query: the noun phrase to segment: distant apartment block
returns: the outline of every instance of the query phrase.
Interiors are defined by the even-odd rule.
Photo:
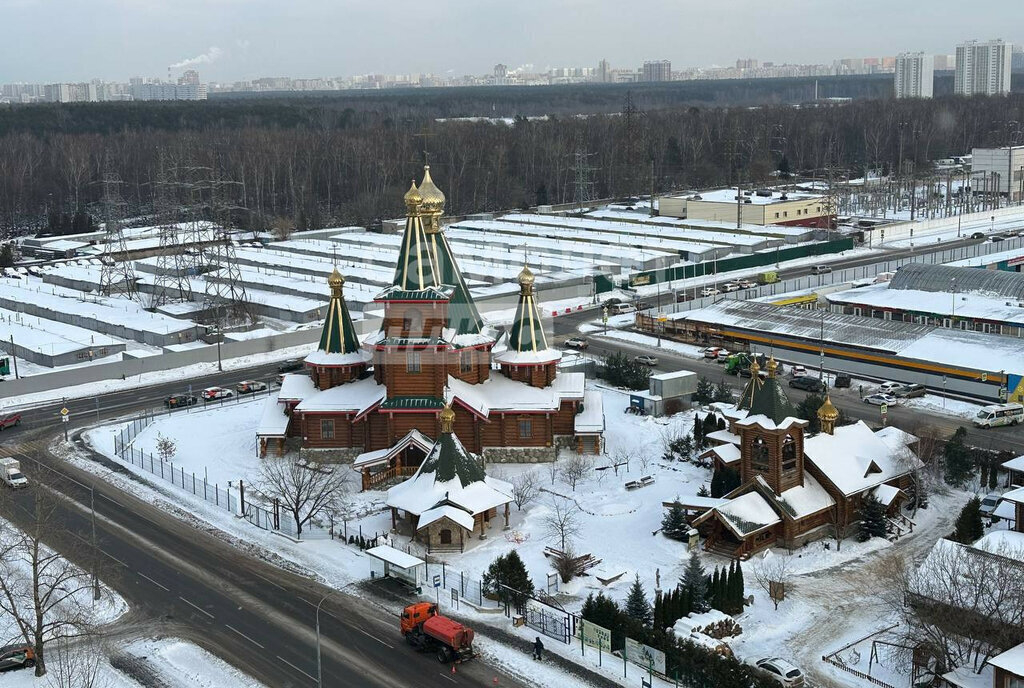
[[[998,39],[985,42],[969,41],[957,46],[954,90],[956,94],[967,95],[982,94],[989,95],[1006,94],[1010,92],[1010,77],[1012,66],[1012,44]]]
[[[896,98],[931,98],[933,94],[934,68],[934,56],[922,53],[904,53],[897,56],[895,60],[894,83],[894,93]]]
[[[671,81],[671,61],[667,60],[660,60],[658,61],[644,61],[642,69],[642,81],[647,82]]]
[[[59,102],[63,103],[72,102],[95,102],[99,99],[96,85],[93,83],[58,83],[44,85],[43,99],[48,102]]]

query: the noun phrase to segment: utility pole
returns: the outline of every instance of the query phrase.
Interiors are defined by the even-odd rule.
[[[742,223],[742,186],[740,180],[739,172],[737,175],[737,203],[736,228],[740,230]]]
[[[649,216],[653,218],[656,214],[654,205],[655,203],[655,160],[652,154],[650,162],[650,211]]]
[[[91,534],[93,553],[92,571],[93,591],[93,600],[99,600],[101,596],[97,570],[98,564],[98,552],[96,534],[96,521],[94,491],[94,485],[90,484],[90,500],[91,526],[92,534]]]
[[[12,333],[10,337],[11,347],[11,357],[13,361],[15,377],[15,380],[19,379],[18,367],[17,362],[17,358],[15,350],[14,338]]]

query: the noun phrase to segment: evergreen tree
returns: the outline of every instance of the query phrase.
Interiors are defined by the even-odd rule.
[[[705,447],[706,441],[704,437],[702,420],[698,414],[695,414],[694,419],[693,431],[692,429],[694,449],[697,450],[701,449]]]
[[[652,623],[653,629],[658,633],[666,628],[665,618],[664,595],[660,592],[656,592],[653,608],[653,616]]]
[[[724,381],[721,381],[715,385],[712,393],[714,402],[732,402],[733,398],[732,391],[725,385]]]
[[[735,582],[735,592],[737,603],[738,613],[742,613],[744,607],[745,585],[741,562],[737,559],[736,563]]]
[[[712,478],[711,489],[711,496],[717,498],[721,497],[731,492],[740,486],[740,477],[739,472],[731,468],[723,468],[725,469],[715,471]]]
[[[724,486],[724,477],[722,471],[718,470],[715,470],[712,476],[710,488],[710,493],[713,498],[721,498],[726,492]]]
[[[9,242],[4,244],[0,250],[0,268],[12,267],[14,264],[13,242]]]
[[[965,443],[966,429],[962,426],[957,428],[953,435],[944,447],[945,471],[945,480],[947,484],[957,487],[961,487],[969,481],[973,474],[974,468],[971,453]]]
[[[792,176],[790,163],[787,156],[783,155],[778,165],[779,179],[788,179]]]
[[[808,422],[807,433],[817,433],[821,431],[820,422],[817,413],[826,400],[822,395],[815,393],[810,393],[796,406],[797,416],[798,417]]]
[[[690,552],[690,556],[686,567],[680,580],[680,585],[688,596],[690,610],[706,610],[706,600],[708,592],[706,576],[698,554],[695,550]]]
[[[717,423],[717,430],[721,431],[727,429],[727,424],[724,418],[718,416]]]
[[[615,629],[619,624],[619,618],[622,612],[616,603],[610,598],[605,596],[602,591],[595,597],[592,592],[585,601],[581,613],[582,618],[608,629]]]
[[[711,496],[707,485],[702,483],[698,490],[697,495],[701,497],[707,497]]]
[[[685,517],[685,511],[676,501],[663,518],[662,523],[662,533],[667,537],[674,540],[683,541],[687,540],[687,533],[690,527],[686,524]]]
[[[719,429],[717,416],[713,413],[708,413],[703,420],[703,433],[705,437],[715,432]]]
[[[549,196],[547,187],[545,183],[541,183],[536,190],[536,205],[549,205]]]
[[[491,564],[483,576],[482,583],[485,591],[495,595],[504,604],[510,605],[518,609],[524,604],[526,599],[534,593],[534,587],[524,563],[516,551],[512,550],[508,554],[497,557]]]
[[[720,605],[719,572],[718,567],[715,567],[712,575],[708,577],[708,594],[707,598],[708,604],[712,609],[718,609]]]
[[[858,540],[862,542],[866,541],[873,537],[886,537],[886,515],[884,505],[871,493],[867,493],[863,498],[860,509],[860,519]]]
[[[651,606],[648,601],[638,573],[636,573],[634,582],[631,587],[627,596],[624,610],[626,615],[640,624],[645,627],[651,626],[652,620],[652,611]]]
[[[954,540],[963,544],[971,544],[981,538],[984,532],[980,508],[981,504],[979,499],[976,495],[964,506],[957,519],[953,536]]]
[[[736,577],[735,560],[731,560],[726,577],[725,609],[726,613],[733,614],[737,613]]]
[[[715,389],[713,383],[705,376],[700,376],[697,382],[696,389],[692,397],[693,401],[703,404],[707,404],[714,401],[715,393]]]

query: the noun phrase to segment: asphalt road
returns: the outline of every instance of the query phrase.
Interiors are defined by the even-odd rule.
[[[0,514],[24,525],[34,512],[36,493],[47,488],[68,499],[58,507],[59,531],[52,544],[87,568],[91,566],[90,486],[94,487],[97,537],[102,579],[130,603],[134,621],[149,620],[151,632],[186,637],[269,686],[287,688],[316,686],[315,611],[318,600],[330,593],[320,612],[324,686],[407,686],[492,685],[495,678],[508,687],[522,684],[479,660],[465,664],[454,674],[430,655],[415,653],[402,642],[396,618],[376,606],[250,556],[214,536],[53,457],[33,443],[3,447],[18,458],[33,488],[16,492],[4,490]]]

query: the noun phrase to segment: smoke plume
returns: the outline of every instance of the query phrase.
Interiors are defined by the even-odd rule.
[[[183,60],[174,64],[170,65],[170,69],[178,69],[192,67],[202,64],[208,64],[213,62],[220,58],[223,54],[223,50],[217,46],[213,46],[206,52],[194,57]]]

